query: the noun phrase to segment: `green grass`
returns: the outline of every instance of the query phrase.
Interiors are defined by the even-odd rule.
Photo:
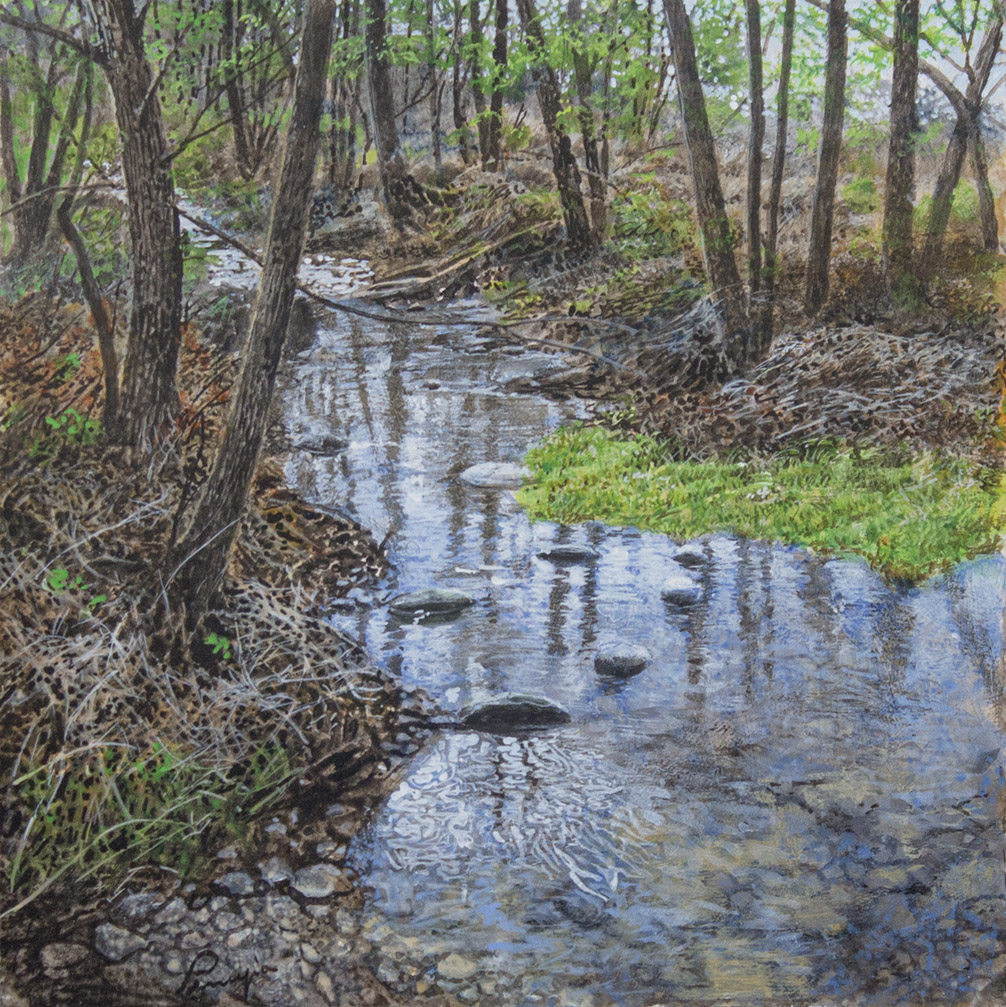
[[[658,531],[682,540],[717,531],[808,547],[821,552],[860,555],[889,578],[915,582],[971,556],[998,549],[1006,522],[1006,480],[998,473],[949,456],[926,454],[900,464],[885,462],[879,452],[829,444],[759,461],[672,462],[664,445],[646,436],[625,440],[605,429],[576,426],[558,431],[525,457],[533,475],[517,497],[532,518],[567,523],[591,520]]]
[[[100,744],[84,752],[61,754],[47,763],[26,770],[14,782],[29,816],[20,831],[14,854],[0,870],[0,881],[16,898],[0,919],[20,909],[60,882],[94,880],[114,888],[132,869],[162,869],[181,876],[198,876],[214,859],[215,848],[230,840],[239,840],[250,822],[285,793],[294,772],[286,755],[276,743],[263,744],[243,765],[229,769],[182,755],[156,742],[143,754]]]

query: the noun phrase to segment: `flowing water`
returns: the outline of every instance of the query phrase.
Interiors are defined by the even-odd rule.
[[[716,535],[699,541],[698,604],[680,609],[661,600],[661,585],[676,567],[674,543],[661,535],[591,524],[568,528],[529,523],[509,490],[471,488],[458,475],[475,462],[518,462],[526,448],[583,407],[505,391],[507,382],[556,366],[550,355],[492,342],[472,328],[396,326],[328,314],[312,347],[295,360],[283,407],[295,443],[326,445],[325,453],[293,452],[287,474],[311,499],[352,514],[387,542],[395,573],[378,592],[355,592],[332,619],[364,640],[374,658],[452,709],[509,691],[542,695],[570,711],[569,725],[510,736],[445,730],[411,760],[392,795],[350,851],[368,895],[363,934],[378,948],[377,975],[404,994],[449,989],[462,1003],[638,1007],[682,1001],[785,1002],[847,997],[871,1004],[959,1002],[995,974],[1004,898],[1004,846],[997,805],[1003,781],[1002,666],[1006,564],[1000,556],[980,558],[916,589],[890,588],[862,562],[815,557],[802,550]],[[389,615],[390,595],[430,587],[458,588],[476,603],[457,618],[412,623]],[[653,658],[641,674],[623,681],[599,677],[592,659],[608,641],[643,644]],[[538,555],[556,543],[590,545],[597,559],[560,565]]]

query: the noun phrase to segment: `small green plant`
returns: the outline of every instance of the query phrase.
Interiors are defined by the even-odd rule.
[[[77,410],[71,407],[58,416],[45,416],[45,423],[52,431],[67,442],[85,445],[92,445],[96,443],[101,431],[100,423],[96,420],[83,415]]]
[[[873,213],[879,208],[880,202],[875,183],[871,177],[861,177],[853,180],[842,188],[841,195],[844,202],[851,212],[857,214]]]
[[[54,568],[46,575],[45,584],[48,590],[57,597],[65,594],[84,595],[90,590],[90,585],[86,583],[80,575],[71,577],[69,570],[65,568]],[[80,618],[85,619],[93,616],[98,607],[107,601],[107,593],[94,594],[91,598],[81,597]]]
[[[213,632],[205,636],[203,642],[213,648],[212,652],[214,656],[220,656],[225,660],[230,660],[232,656],[231,641],[227,636]]]

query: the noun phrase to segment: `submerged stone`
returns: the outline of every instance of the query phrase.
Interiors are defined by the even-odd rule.
[[[501,696],[461,712],[461,725],[466,728],[493,733],[505,733],[559,725],[569,723],[571,719],[570,714],[560,706],[543,697],[519,694]]]
[[[322,435],[318,436],[305,436],[296,440],[291,444],[294,449],[307,452],[321,456],[331,456],[344,452],[348,447],[347,442],[332,435]]]
[[[595,656],[594,667],[599,675],[624,678],[632,677],[645,669],[651,659],[651,654],[646,648],[636,644],[614,642],[601,646]]]
[[[458,613],[474,604],[473,598],[459,591],[447,589],[428,589],[400,595],[391,600],[389,607],[393,615],[402,616],[447,615]]]
[[[685,574],[672,574],[665,582],[661,590],[661,597],[666,603],[681,607],[695,605],[701,597],[702,591],[701,585],[697,583]]]
[[[570,545],[557,545],[538,553],[539,557],[557,564],[593,563],[600,559],[600,554],[594,549],[588,546]]]
[[[524,475],[528,471],[516,463],[483,462],[472,466],[463,471],[459,477],[463,483],[478,488],[517,489],[521,487]]]
[[[708,558],[702,550],[695,546],[684,545],[677,550],[673,558],[675,562],[687,569],[698,569],[708,565]]]

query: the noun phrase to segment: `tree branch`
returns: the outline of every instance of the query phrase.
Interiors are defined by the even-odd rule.
[[[43,22],[27,20],[0,10],[0,22],[23,30],[27,32],[42,34],[54,39],[83,55],[100,63],[102,59],[102,54],[89,44],[77,38],[65,30],[51,26]]]

